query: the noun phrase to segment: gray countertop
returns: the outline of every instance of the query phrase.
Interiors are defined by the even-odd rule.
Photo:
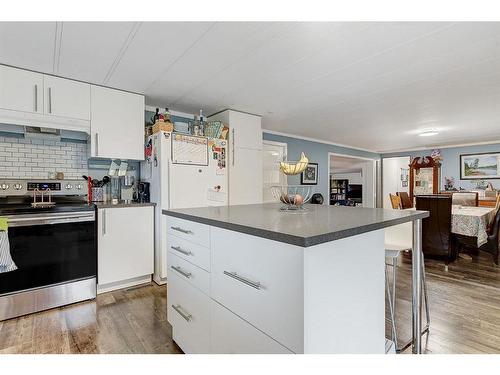
[[[356,235],[415,220],[424,218],[429,216],[428,211],[375,209],[371,208],[349,207],[321,205],[306,205],[307,210],[299,211],[279,211],[280,204],[254,204],[252,205],[240,205],[183,209],[163,210],[163,214],[239,232],[266,238],[299,246],[307,247]]]
[[[112,208],[131,207],[140,207],[155,206],[155,203],[149,202],[139,203],[141,202],[123,201],[119,201],[118,203],[106,202],[93,202],[95,206],[99,209],[106,208]]]

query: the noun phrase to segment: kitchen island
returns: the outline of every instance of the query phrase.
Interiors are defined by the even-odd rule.
[[[279,204],[257,204],[172,210],[164,210],[163,214],[167,215],[168,249],[168,319],[173,327],[173,339],[187,353],[385,353],[385,261],[384,228],[412,221],[414,225],[413,278],[413,332],[421,332],[420,306],[421,296],[421,221],[429,212],[307,205],[307,210],[281,211]],[[420,353],[420,335],[414,334],[413,352]]]

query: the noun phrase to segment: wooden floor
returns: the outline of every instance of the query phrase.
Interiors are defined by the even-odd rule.
[[[135,289],[118,291],[99,295],[95,301],[86,302],[0,322],[0,353],[182,353],[179,348],[171,339],[171,328],[166,319],[166,286],[151,285]],[[426,260],[427,279],[431,313],[431,331],[424,338],[424,348],[427,353],[500,353],[500,268],[494,266],[489,255],[471,257],[463,256],[450,266],[446,273],[442,262]],[[397,323],[401,343],[410,338],[411,329],[411,259],[408,253],[399,260],[397,285]]]
[[[170,324],[166,321],[166,286],[157,286],[156,284],[135,289],[117,291],[99,295],[95,301],[85,302],[5,321],[0,323],[0,353],[182,353],[172,340]]]
[[[500,353],[500,268],[494,265],[490,255],[482,253],[476,256],[461,255],[459,259],[450,265],[446,273],[443,261],[425,259],[431,323],[430,328],[430,333],[423,336],[423,349],[428,353]],[[397,292],[397,326],[401,344],[411,338],[411,254],[404,254],[398,267]],[[389,333],[389,324],[385,331]]]

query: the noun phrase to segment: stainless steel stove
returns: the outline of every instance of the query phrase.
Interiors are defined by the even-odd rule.
[[[8,234],[11,255],[18,269],[14,271],[0,273],[0,320],[8,319],[18,316],[89,299],[96,297],[97,249],[95,213],[95,206],[86,202],[87,186],[84,180],[64,180],[0,179],[0,217],[6,217],[8,221]]]

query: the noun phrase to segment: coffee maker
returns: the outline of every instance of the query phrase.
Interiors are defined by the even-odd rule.
[[[150,201],[150,184],[149,182],[145,182],[139,181],[137,184],[137,190],[134,194],[134,199],[136,202],[143,203],[149,203]]]

